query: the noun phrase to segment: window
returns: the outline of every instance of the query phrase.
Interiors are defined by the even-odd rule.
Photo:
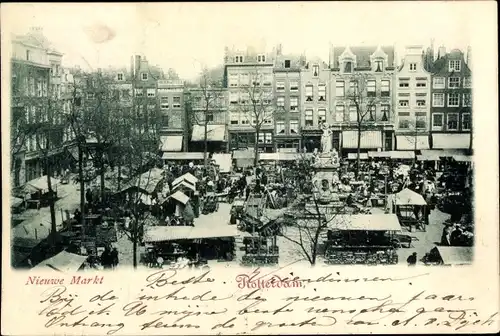
[[[181,106],[181,97],[176,96],[178,97],[173,97],[173,108],[180,108]]]
[[[398,106],[401,107],[409,107],[409,100],[399,100],[398,102]]]
[[[324,84],[319,84],[318,87],[318,101],[326,101],[326,85]]]
[[[433,78],[433,88],[438,89],[444,89],[445,87],[445,78],[443,77],[437,77]]]
[[[249,85],[249,74],[240,74],[240,85],[245,86]],[[237,86],[237,80],[238,82],[237,75],[232,74],[236,77],[235,78],[236,85],[234,85],[232,86]]]
[[[433,93],[432,100],[432,106],[435,107],[444,107],[444,93]]]
[[[266,59],[265,55],[258,55],[258,61],[259,63],[263,63],[267,60]]]
[[[299,124],[298,120],[290,120],[290,133],[293,134],[297,134],[299,131]]]
[[[283,121],[277,121],[276,124],[276,133],[279,134],[284,134],[285,132],[285,122]]]
[[[238,104],[238,93],[236,92],[230,92],[230,105],[231,103],[233,105]]]
[[[235,63],[243,63],[243,56],[239,55],[237,56],[235,56]]]
[[[368,109],[369,115],[368,113],[369,119],[369,121],[375,121],[376,115],[376,107],[375,105],[371,105],[371,107],[370,105]]]
[[[356,81],[350,81],[349,93],[352,94],[356,95],[358,92],[358,82]]]
[[[415,128],[418,129],[426,129],[427,127],[427,122],[426,117],[417,117],[415,123]]]
[[[370,97],[375,97],[376,95],[376,81],[374,80],[368,80],[367,83],[367,96]]]
[[[460,88],[460,77],[449,77],[448,80],[448,88],[452,88],[450,89],[456,88]]]
[[[240,96],[240,103],[243,104],[248,104],[250,100],[250,94],[247,92],[242,92]],[[236,104],[238,100],[238,95],[235,92]]]
[[[417,64],[415,63],[410,63],[409,66],[409,70],[412,71],[416,71],[417,69]]]
[[[285,60],[284,63],[284,67],[286,68],[290,68],[291,64],[290,60]]]
[[[306,85],[305,87],[306,101],[312,102],[313,100],[313,85]]]
[[[143,90],[141,89],[135,89],[135,97],[143,97]]]
[[[298,97],[290,97],[290,111],[298,111]]]
[[[239,115],[235,113],[231,113],[230,118],[230,122],[232,125],[236,125],[239,124]]]
[[[432,130],[436,131],[437,130],[442,130],[444,124],[443,115],[442,113],[433,113],[432,116]]]
[[[381,115],[382,113],[381,121],[388,121],[389,119],[389,112],[390,106],[386,104],[382,104],[381,107]]]
[[[290,81],[290,91],[293,92],[297,92],[299,88],[299,86],[298,81]]]
[[[309,109],[305,110],[305,126],[313,126],[313,111],[314,110]]]
[[[117,76],[117,80],[119,81],[123,81],[124,79],[124,74],[122,73],[118,73]]]
[[[29,61],[30,61],[30,50],[26,50],[26,60]]]
[[[320,124],[324,122],[326,122],[326,110],[327,109],[322,108],[318,109],[318,124]]]
[[[37,84],[37,95],[38,97],[42,97],[43,92],[42,91],[42,81],[38,81]]]
[[[462,130],[471,130],[471,117],[470,113],[463,113],[462,116]]]
[[[344,120],[345,108],[345,106],[343,105],[336,105],[335,110],[335,121],[340,122]]]
[[[470,107],[472,104],[472,98],[470,93],[464,93],[463,96],[463,102],[462,106],[466,107]]]
[[[449,94],[448,95],[448,107],[458,107],[459,105],[460,95],[457,93],[451,93]]]
[[[169,127],[169,116],[167,115],[161,115],[161,116],[160,119],[161,117],[160,123],[161,121],[161,127]]]
[[[282,81],[280,81],[276,83],[276,91],[284,91],[285,89],[285,83]]]
[[[211,112],[207,112],[205,116],[205,121],[208,122],[213,122],[214,120],[214,114]]]
[[[284,107],[285,105],[285,98],[283,97],[277,97],[277,106],[280,107]]]
[[[147,81],[148,79],[148,73],[142,73],[142,79],[143,81]]]
[[[375,72],[382,72],[384,67],[383,64],[383,60],[376,60],[375,63]]]
[[[400,119],[398,125],[399,125],[399,129],[409,129],[410,127],[410,121],[406,119]]]
[[[356,106],[352,105],[350,106],[349,107],[349,121],[353,122],[357,121],[357,117],[358,115]]]
[[[315,64],[315,66],[314,64],[312,68],[313,72],[313,76],[315,77],[319,76],[319,65]]]
[[[409,80],[403,79],[405,80],[401,79],[399,81],[399,87],[402,88],[408,88],[409,86]]]
[[[450,60],[449,63],[449,72],[460,71],[461,69],[461,61],[459,60]]]
[[[164,110],[164,109],[168,109],[169,107],[169,97],[167,96],[162,96],[160,99],[160,108]]]
[[[417,80],[416,87],[419,88],[423,88],[427,87],[427,82],[424,80]]]
[[[131,93],[129,89],[123,89],[121,93],[122,99],[127,100],[129,99],[131,95],[130,93]]]
[[[238,85],[238,74],[230,74],[229,79],[229,86],[232,87],[237,87]]]
[[[422,99],[417,99],[416,102],[416,106],[419,107],[425,107],[426,105],[426,100]]]
[[[384,97],[389,97],[390,95],[390,81],[388,80],[382,80],[381,83],[381,96]]]
[[[448,113],[447,118],[447,129],[450,130],[458,130],[458,113]]]
[[[336,84],[336,96],[339,97],[344,97],[345,93],[345,82],[343,81],[337,81]]]
[[[265,74],[263,79],[263,86],[267,86],[268,87],[272,86],[272,82],[273,80],[272,75],[269,74]]]
[[[155,97],[155,89],[147,89],[147,97]]]
[[[353,62],[351,61],[347,61],[345,62],[344,63],[344,73],[351,73],[353,70]]]
[[[464,77],[463,82],[463,87],[466,88],[471,88],[471,77]]]

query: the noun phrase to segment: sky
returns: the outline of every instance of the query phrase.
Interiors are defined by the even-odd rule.
[[[64,53],[63,64],[67,66],[79,65],[83,68],[129,67],[131,55],[142,54],[153,64],[158,65],[164,69],[174,68],[182,78],[191,79],[196,77],[202,66],[213,67],[222,63],[225,46],[265,45],[268,52],[278,43],[282,44],[284,53],[305,53],[307,57],[318,56],[327,61],[330,42],[335,46],[353,45],[395,45],[399,58],[403,55],[405,45],[429,45],[433,37],[436,51],[441,44],[449,50],[456,48],[465,50],[472,39],[469,35],[472,18],[470,14],[470,4],[457,2],[341,2],[237,3],[165,3],[161,4],[143,3],[118,4],[114,3],[98,4],[8,4],[3,17],[9,17],[8,24],[2,24],[11,32],[24,34],[32,26],[42,27],[44,34],[60,52]]]

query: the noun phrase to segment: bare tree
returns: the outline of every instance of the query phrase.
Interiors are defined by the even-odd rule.
[[[240,98],[239,111],[243,114],[247,121],[255,130],[255,136],[256,136],[254,148],[255,153],[254,164],[256,166],[259,160],[258,142],[260,133],[266,124],[272,124],[276,110],[276,106],[273,95],[272,84],[268,79],[263,72],[256,68],[249,74],[250,83],[242,85],[242,97]]]
[[[355,120],[350,120],[351,122],[355,122],[357,133],[357,154],[356,169],[355,173],[356,177],[359,175],[360,163],[360,155],[362,131],[372,128],[373,129],[372,123],[379,119],[376,114],[376,106],[382,102],[389,104],[388,101],[384,101],[381,96],[382,92],[374,87],[375,78],[366,74],[359,73],[350,76],[350,86],[348,90],[347,97],[348,101],[350,104],[349,109],[352,105],[355,109],[356,115]],[[381,116],[380,121],[388,121],[389,115],[389,111],[383,111]],[[373,86],[369,85],[373,82]]]
[[[224,99],[224,95],[222,83],[222,79],[213,78],[208,68],[204,67],[201,73],[198,87],[191,90],[189,97],[186,102],[188,113],[189,122],[195,125],[199,125],[203,126],[204,136],[203,134],[204,152],[204,166],[208,167],[208,125],[215,120],[215,117],[222,112],[221,111],[225,104]]]

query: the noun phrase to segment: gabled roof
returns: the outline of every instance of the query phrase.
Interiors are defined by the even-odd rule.
[[[352,53],[356,58],[357,67],[370,67],[370,57],[376,52],[379,47],[377,46],[366,46],[361,47],[335,47],[333,50],[334,56],[334,68],[340,68],[339,58],[346,49],[349,48]],[[394,65],[395,51],[393,46],[380,46],[381,51],[387,54],[388,60],[388,67],[393,67]]]
[[[465,61],[464,53],[458,49],[453,49],[448,53],[436,60],[431,67],[430,72],[434,74],[439,73],[443,73],[448,72],[448,60],[462,60],[462,68],[466,73],[470,73],[470,69]]]

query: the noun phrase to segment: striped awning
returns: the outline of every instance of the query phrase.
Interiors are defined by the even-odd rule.
[[[429,139],[427,135],[421,135],[417,136],[409,135],[396,135],[396,146],[397,150],[429,150]],[[416,143],[416,148],[415,146]]]
[[[226,141],[226,125],[207,125],[207,141]],[[200,141],[204,141],[205,128],[204,125],[194,125],[193,128],[191,140],[196,142]]]
[[[235,225],[217,225],[211,226],[207,225],[205,226],[154,226],[145,228],[144,237],[143,241],[147,243],[181,240],[208,239],[211,238],[234,237],[241,235]]]
[[[471,134],[456,134],[445,133],[441,134],[432,134],[433,140],[433,149],[469,149],[470,145],[470,140]]]
[[[182,148],[182,144],[183,136],[181,135],[169,135],[167,136],[160,136],[160,151],[167,152],[180,152]]]
[[[382,148],[382,135],[381,131],[362,131],[361,134],[360,148],[365,149]],[[342,131],[342,147],[348,149],[354,149],[358,148],[358,131]]]

